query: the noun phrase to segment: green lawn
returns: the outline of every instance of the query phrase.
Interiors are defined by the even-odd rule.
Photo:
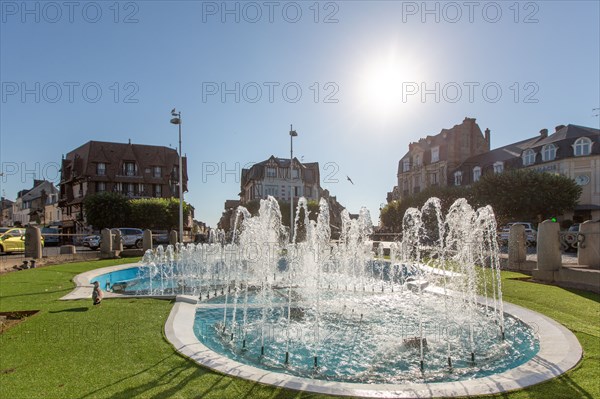
[[[99,261],[68,264],[11,273],[0,276],[0,311],[36,310],[40,312],[0,335],[0,398],[224,398],[314,398],[327,396],[279,389],[222,375],[203,368],[177,354],[163,336],[163,326],[173,304],[168,300],[134,299],[105,300],[101,306],[93,307],[90,300],[58,301],[74,287],[71,279],[77,274],[91,269],[132,261],[126,259],[118,261]],[[547,315],[562,323],[575,333],[585,351],[583,363],[560,378],[517,392],[494,396],[506,398],[600,398],[600,295],[527,282],[519,279],[527,276],[516,273],[504,272],[504,299]]]

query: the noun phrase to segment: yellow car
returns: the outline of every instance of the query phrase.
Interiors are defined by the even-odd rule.
[[[26,228],[0,228],[0,252],[6,253],[19,252],[25,252],[25,236]],[[42,248],[44,245],[44,240],[42,236]]]

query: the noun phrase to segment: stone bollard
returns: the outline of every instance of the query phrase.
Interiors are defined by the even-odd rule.
[[[176,245],[178,241],[178,235],[177,231],[173,230],[171,230],[169,234],[169,244],[175,246],[177,246]]]
[[[600,269],[600,222],[587,221],[579,225],[580,227],[578,239],[583,238],[583,242],[579,241],[580,242],[578,250],[578,264],[587,266],[594,269]]]
[[[148,250],[153,248],[153,239],[151,230],[146,229],[143,233],[143,249],[144,253]]]
[[[41,232],[39,228],[35,226],[30,226],[26,228],[25,237],[21,238],[25,240],[25,257],[36,259],[42,259],[42,239]]]
[[[101,231],[101,243],[100,245],[101,257],[105,258],[112,257],[112,251],[113,247],[112,234],[110,230],[111,229],[106,228]]]
[[[114,256],[118,257],[123,250],[123,245],[122,238],[120,230],[116,229],[114,234],[113,237],[113,248]]]
[[[62,245],[59,250],[59,254],[63,255],[64,254],[76,254],[76,247],[73,245]]]
[[[514,270],[520,270],[522,265],[526,260],[526,241],[525,226],[521,224],[515,224],[510,227],[508,246],[508,257],[509,269]]]
[[[538,226],[537,249],[537,269],[533,270],[533,275],[536,279],[550,282],[554,281],[554,273],[558,271],[562,264],[562,257],[561,253],[559,224],[546,219]]]

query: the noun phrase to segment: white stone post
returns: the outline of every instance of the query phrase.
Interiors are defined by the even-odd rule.
[[[143,231],[143,248],[144,254],[147,250],[151,250],[153,246],[153,239],[151,230],[147,229]]]
[[[515,224],[510,227],[508,246],[508,257],[509,269],[516,270],[520,270],[522,265],[526,260],[526,241],[525,226],[521,224]]]
[[[35,226],[30,226],[26,228],[25,237],[22,238],[25,240],[25,257],[29,257],[35,259],[42,259],[42,239],[41,232],[39,228]]]
[[[580,242],[578,250],[578,264],[587,266],[594,269],[600,269],[600,222],[585,221],[587,222],[580,224],[579,234],[585,238]]]
[[[538,226],[537,249],[537,268],[533,272],[534,278],[550,282],[554,281],[555,276],[555,272],[558,272],[562,264],[562,258],[560,242],[560,235],[559,224],[546,219]]]
[[[171,230],[169,236],[169,244],[175,246],[176,246],[177,242],[178,242],[177,240],[178,236],[177,231],[173,230]]]
[[[110,230],[111,229],[106,228],[101,230],[101,243],[100,245],[101,257],[111,257],[112,255],[113,242],[112,241],[112,234]]]

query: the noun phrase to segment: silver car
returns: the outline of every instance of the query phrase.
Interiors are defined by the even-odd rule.
[[[143,248],[143,230],[136,228],[114,228],[110,230],[114,233],[118,230],[120,231],[121,237],[123,243],[123,247],[128,248]]]

